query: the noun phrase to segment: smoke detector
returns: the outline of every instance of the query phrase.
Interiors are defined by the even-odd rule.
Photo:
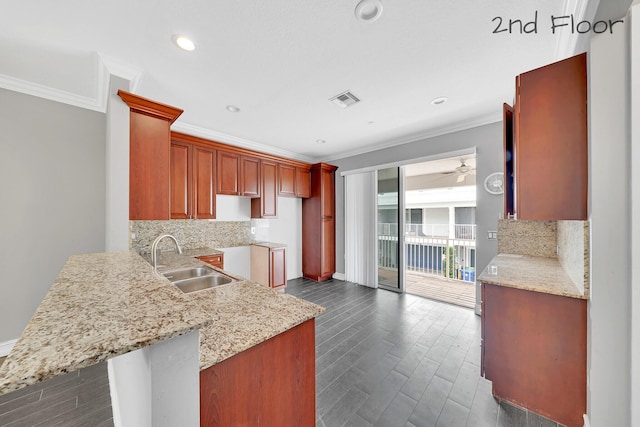
[[[339,94],[329,99],[332,102],[342,108],[346,108],[361,101],[359,98],[349,91],[344,92]]]

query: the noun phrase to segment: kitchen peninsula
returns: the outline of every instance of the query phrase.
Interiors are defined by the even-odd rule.
[[[159,274],[140,256],[132,251],[77,255],[70,257],[0,370],[0,395],[85,367],[198,330],[200,334],[199,360],[203,425],[223,425],[228,416],[226,403],[219,404],[216,399],[235,399],[235,405],[260,399],[258,393],[271,391],[269,387],[280,387],[287,393],[296,392],[296,404],[290,404],[293,415],[301,418],[300,426],[315,422],[315,371],[314,318],[325,310],[321,307],[240,278],[232,284],[185,294]],[[297,357],[293,363],[279,367],[278,373],[289,379],[287,371],[300,369],[304,376],[288,382],[268,382],[261,388],[254,382],[254,394],[219,396],[213,389],[226,386],[233,388],[242,376],[251,373],[251,380],[260,381],[261,375],[274,375],[255,366],[243,366],[247,359],[272,353],[274,348],[282,352],[293,350]],[[165,255],[160,262],[168,267],[199,266],[203,264],[195,258]],[[251,422],[251,416],[264,417],[265,412],[256,414],[246,413],[237,414]],[[238,369],[236,378],[228,376],[229,368]],[[313,406],[299,404],[306,401],[312,402]],[[290,361],[286,353],[279,356]]]

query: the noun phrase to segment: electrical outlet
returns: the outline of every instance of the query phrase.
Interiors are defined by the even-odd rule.
[[[251,234],[254,235],[256,234],[256,229],[254,225],[252,228],[251,226]]]

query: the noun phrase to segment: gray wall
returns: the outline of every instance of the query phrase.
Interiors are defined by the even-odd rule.
[[[2,205],[0,212],[0,269],[2,276],[0,283],[0,343],[18,338],[70,254],[105,251],[105,114],[86,110],[6,90],[0,88],[0,198]]]
[[[496,254],[498,242],[486,240],[488,230],[497,230],[497,220],[503,209],[503,196],[492,195],[486,192],[483,187],[484,179],[493,172],[503,171],[502,136],[502,123],[500,122],[452,133],[359,155],[335,160],[328,162],[339,167],[336,173],[336,269],[339,274],[345,272],[344,254],[344,181],[339,172],[414,159],[475,147],[477,151],[476,161],[477,201],[476,217],[477,225],[477,269],[482,270]]]

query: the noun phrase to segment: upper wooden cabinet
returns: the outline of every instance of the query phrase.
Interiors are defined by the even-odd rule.
[[[217,194],[235,195],[253,197],[259,197],[260,193],[260,159],[257,157],[241,155],[233,152],[225,151],[218,151],[218,177]]]
[[[260,173],[261,163],[259,158],[247,156],[242,155],[240,163],[241,166],[240,171],[240,183],[241,191],[239,195],[251,197],[260,197]]]
[[[215,193],[216,171],[216,151],[212,149],[175,141],[171,142],[171,219],[215,219]]]
[[[278,195],[283,196],[296,196],[296,170],[295,166],[287,165],[279,163],[278,166]]]
[[[335,272],[335,187],[334,176],[336,167],[325,163],[319,163],[311,166],[311,193],[310,197],[302,201],[302,267],[304,276],[313,280],[322,281],[330,279]]]
[[[296,197],[307,198],[311,196],[311,175],[310,170],[306,168],[296,167]]]
[[[183,110],[163,104],[120,90],[117,95],[130,107],[130,159],[129,182],[129,219],[134,220],[168,220],[170,215],[170,125],[179,117]]]
[[[259,198],[253,198],[251,201],[251,218],[277,218],[277,164],[271,161],[263,160],[261,164],[260,188],[261,194]]]
[[[283,196],[297,197],[306,198],[310,197],[311,192],[310,187],[311,178],[309,169],[291,165],[280,163],[278,165],[278,195]]]
[[[517,219],[536,220],[587,220],[588,168],[587,94],[586,54],[581,54],[520,75],[516,77],[516,99],[513,115],[513,172],[515,187],[514,206]]]
[[[240,168],[240,155],[231,152],[219,151],[217,158],[217,194],[236,195],[240,195],[239,172]]]
[[[170,174],[171,178],[170,185],[170,195],[171,193],[170,203],[171,219],[187,219],[191,217],[192,213],[192,188],[191,169],[192,145],[172,141],[170,155]]]

